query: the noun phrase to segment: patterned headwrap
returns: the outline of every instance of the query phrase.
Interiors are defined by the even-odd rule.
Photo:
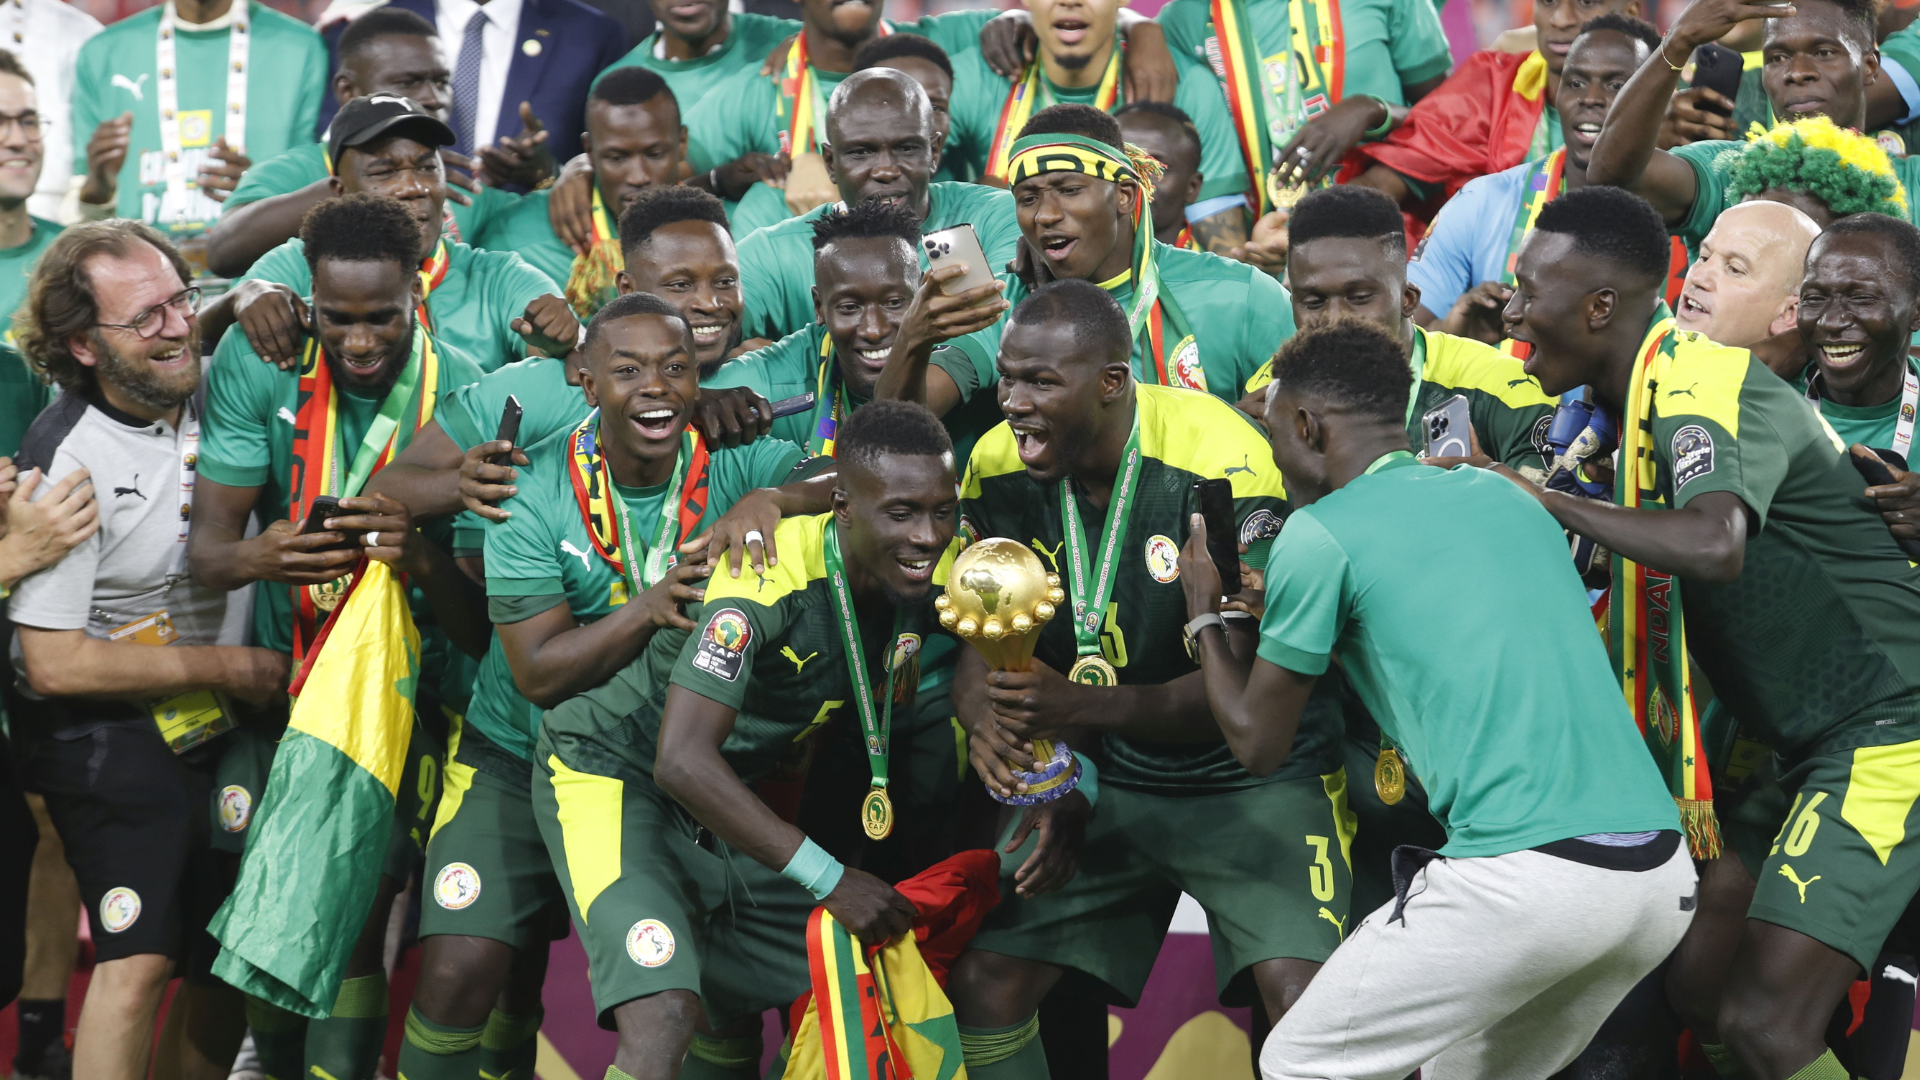
[[[1861,212],[1878,212],[1905,220],[1908,209],[1905,191],[1886,153],[1873,137],[1838,127],[1826,116],[1814,116],[1750,133],[1748,145],[1726,151],[1721,160],[1732,158],[1727,190],[1729,198],[1736,201],[1773,188],[1804,192],[1828,207],[1835,217]]]

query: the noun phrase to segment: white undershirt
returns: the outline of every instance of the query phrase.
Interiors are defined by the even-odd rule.
[[[496,131],[511,65],[522,44],[518,39],[523,0],[490,0],[483,6],[471,0],[435,0],[435,20],[451,69],[457,71],[467,26],[474,13],[484,10],[488,21],[482,36],[483,53],[477,94],[478,104],[473,124],[473,144],[476,148],[493,144],[499,135],[513,136],[520,132],[517,122],[509,131]],[[545,48],[551,43],[539,43]]]

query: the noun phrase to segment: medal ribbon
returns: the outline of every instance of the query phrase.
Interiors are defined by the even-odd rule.
[[[1034,112],[1055,103],[1055,97],[1040,61],[1036,59],[1009,90],[1000,111],[986,160],[986,183],[1007,187],[1012,148]],[[1117,36],[1096,92],[1093,107],[1109,113],[1122,103],[1123,85],[1121,66],[1124,44]]]
[[[430,334],[433,328],[429,304],[431,292],[445,279],[450,262],[449,252],[444,238],[438,242],[432,255],[422,262],[419,274],[422,284],[422,299],[416,310],[421,326]]]
[[[874,703],[859,626],[840,549],[837,526],[829,519],[824,530],[824,558],[835,616],[839,623],[857,710],[864,734],[874,788],[885,789],[888,785],[890,724],[896,668],[891,651],[886,658],[887,676],[884,699],[877,708]],[[896,607],[892,638],[897,643],[901,633],[903,611]]]
[[[664,499],[655,541],[639,561],[632,556],[633,529],[624,500],[620,497],[605,459],[598,447],[599,409],[595,409],[568,437],[569,477],[592,545],[598,555],[622,575],[635,597],[657,582],[677,560],[675,552],[681,539],[691,534],[705,514],[708,498],[709,451],[697,431],[689,427],[684,433],[669,488],[670,498]]]
[[[1903,374],[1903,386],[1892,444],[1889,448],[1906,460],[1909,456],[1915,428],[1916,408],[1920,406],[1920,377],[1908,363]],[[1808,380],[1806,398],[1816,412],[1820,411],[1822,398],[1821,393],[1822,379],[1817,368]]]
[[[156,56],[156,89],[166,194],[174,209],[174,224],[184,224],[188,210],[188,172],[183,153],[179,123],[176,25],[174,5],[170,2],[163,4],[157,33]],[[242,7],[229,28],[224,136],[229,147],[244,154],[246,141],[247,77],[250,43],[250,22],[245,0],[236,0]]]
[[[1073,626],[1078,656],[1100,655],[1099,632],[1117,575],[1115,571],[1127,521],[1127,513],[1139,475],[1141,459],[1138,403],[1134,423],[1123,451],[1123,462],[1111,495],[1103,536],[1099,566],[1090,584],[1088,577],[1091,555],[1087,549],[1087,537],[1079,515],[1071,477],[1063,479],[1060,486],[1063,524],[1069,557],[1070,584],[1074,605]]]
[[[1296,127],[1343,100],[1345,57],[1342,17],[1338,0],[1289,0],[1289,17],[1291,35],[1294,42],[1307,42],[1305,52],[1293,49],[1297,85],[1294,96],[1298,112],[1293,122]]]
[[[807,449],[809,456],[833,456],[838,426],[846,412],[844,401],[844,388],[838,364],[835,360],[833,340],[823,332],[816,388],[812,435],[809,439]]]
[[[320,495],[357,496],[371,474],[387,463],[433,415],[438,385],[438,358],[432,340],[424,328],[416,324],[409,360],[387,395],[342,478],[338,426],[337,389],[317,337],[309,337],[302,355],[296,398],[296,418],[291,460],[289,519],[303,522],[314,499]],[[309,588],[294,589],[293,655],[296,663],[302,659],[320,619]],[[413,418],[402,440],[399,416],[411,401]]]
[[[592,239],[588,252],[574,257],[564,291],[566,298],[578,317],[586,321],[616,294],[616,275],[625,268],[617,233],[605,209],[599,185],[594,183],[592,197]]]
[[[812,71],[805,33],[802,29],[789,49],[776,100],[776,122],[780,151],[791,157],[817,149],[818,129],[824,123],[825,105],[816,74]],[[889,36],[893,31],[891,25],[883,20],[878,27],[879,36]]]
[[[1616,552],[1612,556],[1612,578],[1607,631],[1609,651],[1633,717],[1676,802],[1693,858],[1713,858],[1721,852],[1721,841],[1713,810],[1712,786],[1690,682],[1679,580],[1626,559]],[[1628,508],[1665,504],[1658,491],[1658,463],[1653,444],[1652,410],[1658,381],[1673,353],[1673,318],[1664,316],[1654,324],[1644,343],[1630,382],[1615,489],[1616,503]]]
[[[1204,390],[1206,386],[1194,384],[1176,370],[1170,372],[1168,365],[1169,355],[1163,323],[1172,323],[1176,352],[1180,343],[1193,337],[1190,327],[1170,291],[1163,292],[1158,287],[1156,262],[1150,269],[1155,276],[1156,296],[1146,320],[1149,348],[1158,385]],[[1200,365],[1196,340],[1195,354],[1197,367],[1204,372],[1204,367]]]

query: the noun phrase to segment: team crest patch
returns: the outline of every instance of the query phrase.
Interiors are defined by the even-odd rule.
[[[1189,336],[1180,341],[1176,347],[1168,371],[1169,377],[1176,385],[1205,392],[1209,389],[1201,362],[1197,343],[1193,337]]]
[[[1256,511],[1248,516],[1241,526],[1239,537],[1241,543],[1250,544],[1276,536],[1280,533],[1283,523],[1279,516],[1273,512],[1263,508]]]
[[[1148,539],[1145,545],[1145,563],[1148,571],[1155,581],[1164,584],[1176,580],[1179,574],[1178,560],[1179,554],[1178,546],[1166,535],[1155,534]]]
[[[1903,139],[1897,132],[1890,130],[1882,130],[1875,135],[1876,144],[1891,157],[1896,158],[1906,157],[1907,149]]]
[[[1689,425],[1679,429],[1674,435],[1671,444],[1673,482],[1676,493],[1692,480],[1712,472],[1714,468],[1714,447],[1710,433],[1700,425]]]
[[[433,887],[433,895],[437,904],[446,910],[461,910],[475,902],[481,894],[482,884],[480,876],[472,866],[463,862],[454,862],[446,865],[436,876]]]
[[[626,936],[626,946],[631,959],[642,967],[651,968],[662,966],[672,958],[675,950],[675,941],[673,933],[664,923],[654,919],[644,919],[633,924]]]
[[[142,902],[137,892],[128,887],[115,887],[104,894],[100,902],[100,922],[109,933],[120,933],[131,927],[138,919],[142,910]]]
[[[980,538],[978,526],[963,514],[958,521],[957,533],[962,549],[969,547]]]
[[[751,626],[745,615],[736,608],[725,608],[715,613],[702,633],[692,663],[694,668],[731,682],[736,680],[743,666],[745,653],[752,636]]]
[[[890,660],[891,670],[895,673],[894,686],[894,705],[910,704],[916,694],[920,677],[919,658],[923,640],[920,634],[903,633],[896,639]]]
[[[228,785],[220,791],[217,803],[218,820],[222,829],[229,833],[237,833],[246,829],[250,821],[252,807],[250,793],[241,785]]]

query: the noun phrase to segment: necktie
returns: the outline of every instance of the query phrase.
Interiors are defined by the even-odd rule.
[[[483,48],[482,36],[487,23],[486,13],[482,8],[474,13],[466,26],[452,82],[453,106],[453,124],[457,138],[457,150],[462,154],[472,154],[479,98],[479,87]]]

